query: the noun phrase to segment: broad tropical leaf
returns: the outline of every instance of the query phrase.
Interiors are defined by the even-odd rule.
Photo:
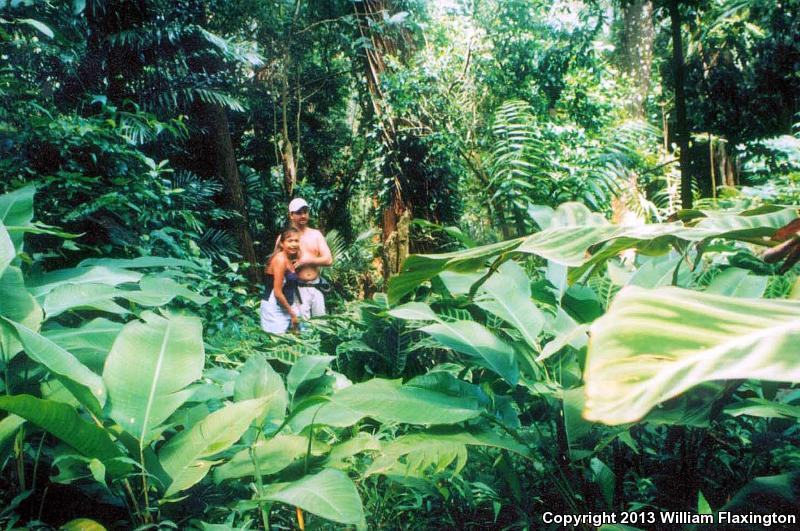
[[[107,394],[105,386],[101,377],[89,369],[70,353],[48,339],[19,323],[5,320],[5,324],[13,327],[28,357],[41,364],[54,374],[68,390],[95,414],[100,414],[106,402]]]
[[[14,259],[17,254],[9,234],[5,227],[0,223],[0,274],[1,276]]]
[[[26,291],[21,270],[16,267],[8,267],[0,277],[0,317],[5,317],[11,321],[19,323],[32,330],[38,330],[44,317],[42,309],[33,297]],[[0,346],[7,361],[13,358],[22,348],[11,325],[0,319]]]
[[[72,354],[93,371],[101,374],[106,359],[115,339],[123,328],[123,324],[102,318],[96,318],[76,328],[57,326],[51,326],[41,332],[43,336],[49,339]]]
[[[235,382],[234,395],[234,401],[240,401],[261,398],[269,398],[268,404],[264,414],[265,419],[259,419],[259,425],[266,421],[278,424],[282,422],[285,417],[288,403],[288,395],[282,379],[272,368],[263,356],[251,356],[242,367],[240,373]]]
[[[211,299],[199,295],[169,277],[147,276],[139,281],[139,290],[120,289],[107,284],[88,283],[59,285],[45,296],[43,305],[48,317],[54,317],[68,310],[85,308],[117,314],[125,314],[129,311],[116,303],[113,299],[125,299],[145,307],[164,306],[178,296],[202,305]]]
[[[633,422],[641,418],[656,405],[705,381],[748,378],[800,382],[800,301],[754,300],[720,296],[671,287],[652,290],[627,287],[618,294],[608,313],[592,325],[585,374],[587,397],[585,415],[587,419],[613,424]]]
[[[134,321],[126,324],[116,339],[104,366],[103,377],[107,387],[111,406],[110,416],[144,445],[148,441],[152,431],[165,420],[192,395],[193,391],[185,388],[200,377],[204,363],[204,348],[202,338],[202,326],[199,318],[177,315],[162,317],[150,312],[144,312],[141,317],[143,321]]]
[[[28,185],[12,192],[0,195],[0,226],[11,227],[26,227],[30,225],[33,218],[33,199],[35,192],[35,187],[32,185]],[[15,254],[22,249],[23,232],[9,231],[13,249]],[[4,252],[3,235],[6,229],[0,228],[0,258]],[[2,259],[0,259],[0,275],[2,272]]]
[[[423,321],[430,320],[438,322],[418,329],[430,335],[443,345],[470,357],[478,364],[488,368],[501,376],[513,386],[518,383],[519,372],[513,347],[502,341],[484,326],[477,322],[465,320],[453,321],[444,321],[432,311],[427,304],[416,302],[412,302],[400,306],[388,312],[391,316],[402,319]],[[509,308],[503,304],[497,303],[492,299],[491,308],[506,315]],[[514,321],[514,317],[508,316]]]
[[[14,396],[0,396],[0,408],[21,417],[47,431],[85,456],[99,459],[105,461],[122,456],[122,453],[104,430],[96,425],[85,420],[71,406],[62,403],[39,399],[29,395],[16,395]]]
[[[351,423],[365,416],[371,417],[382,422],[399,422],[417,424],[451,424],[476,417],[483,411],[476,398],[467,396],[457,397],[417,387],[401,385],[399,381],[386,380],[377,378],[348,387],[335,393],[329,402],[320,407],[317,417],[317,423],[328,424],[326,418],[338,409],[351,413],[355,418]]]
[[[411,255],[404,261],[401,273],[389,280],[388,295],[390,304],[396,304],[401,298],[415,289],[423,282],[429,280],[444,270],[468,271],[478,269],[490,258],[515,249],[522,242],[521,238],[454,252],[435,255]]]
[[[95,258],[82,260],[77,267],[103,266],[116,269],[162,268],[176,268],[201,269],[197,263],[191,261],[168,257],[148,256],[142,256],[137,258],[129,259]]]
[[[287,390],[292,396],[302,383],[319,377],[323,375],[330,364],[336,358],[333,356],[322,356],[308,355],[298,359],[292,367],[287,377]]]
[[[344,472],[332,469],[324,469],[318,474],[307,476],[290,484],[279,491],[266,496],[266,500],[281,502],[297,507],[332,521],[347,524],[364,525],[364,514],[361,500],[354,484]]]
[[[169,497],[197,483],[210,471],[211,463],[203,459],[212,456],[229,448],[243,435],[255,418],[261,415],[269,399],[265,398],[257,398],[232,404],[212,413],[190,428],[170,439],[160,450],[159,459],[163,468],[173,480],[163,495]]]
[[[92,266],[58,270],[32,277],[28,284],[28,288],[32,295],[37,298],[43,297],[58,287],[69,284],[105,284],[111,286],[116,286],[121,284],[138,282],[143,277],[142,273],[121,269],[102,266]]]
[[[120,315],[129,313],[127,309],[114,302],[115,297],[121,297],[125,292],[110,285],[91,283],[83,283],[81,284],[67,284],[56,287],[45,296],[43,302],[43,307],[48,319],[55,317],[68,310],[88,309]]]
[[[478,305],[499,317],[516,328],[531,348],[538,352],[539,346],[537,338],[542,330],[544,323],[544,316],[537,306],[532,302],[530,295],[530,280],[525,272],[519,265],[511,260],[502,264],[495,273],[480,288],[489,297],[478,301]]]
[[[470,357],[474,362],[495,372],[508,382],[511,386],[515,386],[519,380],[519,372],[513,347],[504,342],[482,325],[476,322],[463,320],[452,322],[439,322],[418,329],[430,335],[445,346]]]
[[[266,440],[261,439],[253,446],[253,452],[258,465],[259,472],[263,475],[269,475],[274,474],[286,468],[296,460],[306,455],[308,448],[308,437],[293,435],[279,435]],[[226,463],[214,469],[213,478],[216,483],[231,479],[236,479],[244,477],[255,477],[256,469],[249,447],[237,453]],[[311,455],[320,455],[330,449],[325,445],[312,440]]]
[[[710,293],[735,297],[750,298],[757,298],[762,297],[767,287],[769,278],[765,276],[757,276],[750,273],[750,271],[734,267],[726,269],[713,278],[711,282],[707,287],[705,291]]]

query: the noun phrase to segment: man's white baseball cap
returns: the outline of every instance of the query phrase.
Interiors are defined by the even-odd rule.
[[[304,199],[300,198],[294,198],[289,204],[288,209],[290,213],[299,211],[303,208],[309,208],[308,203]]]

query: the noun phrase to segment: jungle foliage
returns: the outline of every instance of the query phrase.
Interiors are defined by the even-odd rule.
[[[123,529],[446,528],[543,529],[542,513],[690,511],[794,514],[800,503],[800,142],[797,132],[800,3],[738,0],[500,1],[335,0],[317,1],[0,0],[0,524],[5,528]],[[334,254],[327,317],[313,319],[302,334],[268,335],[258,329],[259,276],[290,197],[305,197]]]

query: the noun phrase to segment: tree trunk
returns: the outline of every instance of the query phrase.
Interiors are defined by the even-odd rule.
[[[382,233],[384,264],[383,272],[384,278],[399,272],[403,261],[409,252],[408,224],[411,218],[411,205],[404,199],[398,174],[401,170],[395,123],[389,110],[385,108],[380,83],[380,78],[386,67],[382,55],[396,52],[396,46],[394,42],[380,33],[374,31],[370,24],[370,20],[379,22],[392,3],[385,0],[366,0],[362,2],[354,2],[354,9],[358,19],[358,27],[361,37],[371,41],[371,48],[365,46],[363,56],[367,86],[373,117],[380,125],[381,137],[388,155],[383,171],[394,175],[390,198],[382,214]]]
[[[226,112],[221,106],[214,104],[200,104],[200,110],[208,135],[210,154],[213,159],[215,172],[224,185],[225,206],[229,209],[234,211],[239,215],[230,220],[230,228],[236,237],[241,255],[252,266],[246,270],[248,278],[253,282],[261,283],[261,267],[257,258],[249,228],[249,218],[230,133],[229,124]]]
[[[681,16],[679,10],[679,0],[669,0],[668,8],[671,24],[673,51],[673,63],[676,121],[676,128],[675,132],[678,142],[680,153],[681,189],[681,206],[685,209],[692,208],[692,183],[689,150],[689,135],[686,111],[685,84],[685,68],[682,45],[681,22]]]
[[[652,0],[630,0],[622,6],[623,30],[622,38],[624,62],[623,66],[630,77],[636,88],[630,103],[630,110],[632,115],[638,118],[645,118],[645,104],[650,85],[655,31],[653,20],[653,5]]]

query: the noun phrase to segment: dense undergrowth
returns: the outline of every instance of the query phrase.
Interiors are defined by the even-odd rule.
[[[2,224],[3,408],[2,433],[7,524],[56,525],[76,517],[92,517],[107,526],[292,526],[298,506],[314,526],[329,521],[378,528],[482,527],[539,528],[544,510],[560,513],[730,509],[789,511],[796,502],[798,454],[797,327],[800,311],[796,266],[780,273],[758,256],[759,246],[795,237],[797,208],[764,205],[750,209],[680,211],[675,222],[637,226],[615,226],[577,202],[535,211],[539,231],[525,238],[443,254],[412,256],[387,290],[368,301],[346,303],[341,313],[319,321],[301,336],[268,337],[255,329],[253,303],[231,309],[236,294],[223,277],[210,281],[201,262],[172,258],[86,259],[75,267],[44,271],[40,258],[26,254],[25,239],[75,237],[33,220],[33,186],[0,197]],[[761,475],[782,487],[770,495],[747,483]],[[64,496],[86,501],[62,506]]]

